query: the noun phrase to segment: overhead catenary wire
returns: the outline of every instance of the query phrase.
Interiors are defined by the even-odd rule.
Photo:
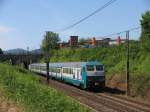
[[[72,28],[77,25],[81,23],[89,18],[97,13],[101,11],[112,4],[118,0],[111,0],[109,1],[105,4],[90,14],[76,22],[71,25],[68,26],[60,30],[60,32],[65,31]]]
[[[126,32],[127,31],[132,31],[137,30],[141,28],[140,26],[132,28],[126,30],[114,33],[110,34],[107,34],[103,36],[97,36],[103,38],[114,36],[117,35],[119,35]],[[88,36],[79,35],[77,36],[84,37],[90,37]],[[69,36],[71,35],[63,34],[65,35],[61,35],[64,36]]]
[[[109,37],[116,35],[119,35],[123,33],[127,33],[125,32],[130,31],[128,32],[133,31],[143,28],[140,26],[136,26],[138,27],[135,27],[122,31],[116,33],[108,34],[100,37],[104,38]],[[146,26],[146,24],[143,25]]]
[[[122,31],[115,33],[110,34],[103,36],[102,37],[102,38],[109,37],[116,35],[119,35],[126,32],[127,31],[132,31],[142,28],[139,26],[137,27],[136,27]]]

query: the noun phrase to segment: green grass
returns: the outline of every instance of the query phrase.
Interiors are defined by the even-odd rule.
[[[25,108],[27,112],[85,112],[89,111],[88,109],[82,106],[77,102],[71,98],[59,92],[52,88],[45,86],[47,85],[42,84],[40,78],[34,74],[30,72],[23,69],[21,69],[18,67],[12,67],[5,64],[0,64],[0,85],[4,90],[6,94],[6,96],[10,99],[12,99],[19,104],[23,105]]]

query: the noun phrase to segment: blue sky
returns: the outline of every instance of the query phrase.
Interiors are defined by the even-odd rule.
[[[44,35],[46,31],[57,31],[72,24],[82,18],[86,16],[110,0],[0,0],[0,47],[4,50],[16,48],[22,48],[26,49],[27,46],[29,46],[31,51],[33,49],[39,48]],[[60,37],[62,41],[67,39],[70,37],[67,35],[78,35],[82,37],[90,37],[94,36],[98,37],[120,31],[139,26],[140,24],[139,19],[140,21],[141,16],[145,11],[150,9],[150,0],[118,0],[110,6],[78,25],[66,31],[60,33]],[[138,39],[140,31],[136,31],[131,33],[131,38]],[[121,35],[122,37],[125,35]]]

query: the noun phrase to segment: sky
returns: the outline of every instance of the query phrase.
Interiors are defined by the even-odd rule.
[[[59,32],[60,39],[63,41],[67,41],[70,35],[77,35],[81,38],[95,37],[100,37],[105,35],[122,31],[139,26],[140,26],[140,22],[141,16],[146,10],[150,10],[150,0],[118,0],[112,4],[108,7],[91,17],[85,21],[72,28],[62,32],[60,30],[74,23],[79,20],[88,15],[110,0],[0,0],[0,47],[4,50],[12,49],[17,48],[21,48],[26,49],[28,46],[31,50],[40,48],[41,42],[44,37],[45,31],[52,31]],[[130,33],[130,37],[133,39],[138,39],[140,34],[140,30],[138,30]],[[122,34],[121,37],[124,38],[124,34]],[[116,36],[111,38],[118,37]]]

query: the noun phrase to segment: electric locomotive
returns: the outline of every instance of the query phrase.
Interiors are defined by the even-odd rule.
[[[79,86],[85,89],[87,88],[96,87],[104,87],[105,85],[104,65],[96,61],[93,61],[89,62],[71,62],[53,63],[49,63],[49,74],[51,78],[64,81],[65,82],[72,84],[76,86]],[[40,73],[44,75],[46,75],[46,64],[44,63],[34,63],[29,65],[29,69],[34,72]]]

